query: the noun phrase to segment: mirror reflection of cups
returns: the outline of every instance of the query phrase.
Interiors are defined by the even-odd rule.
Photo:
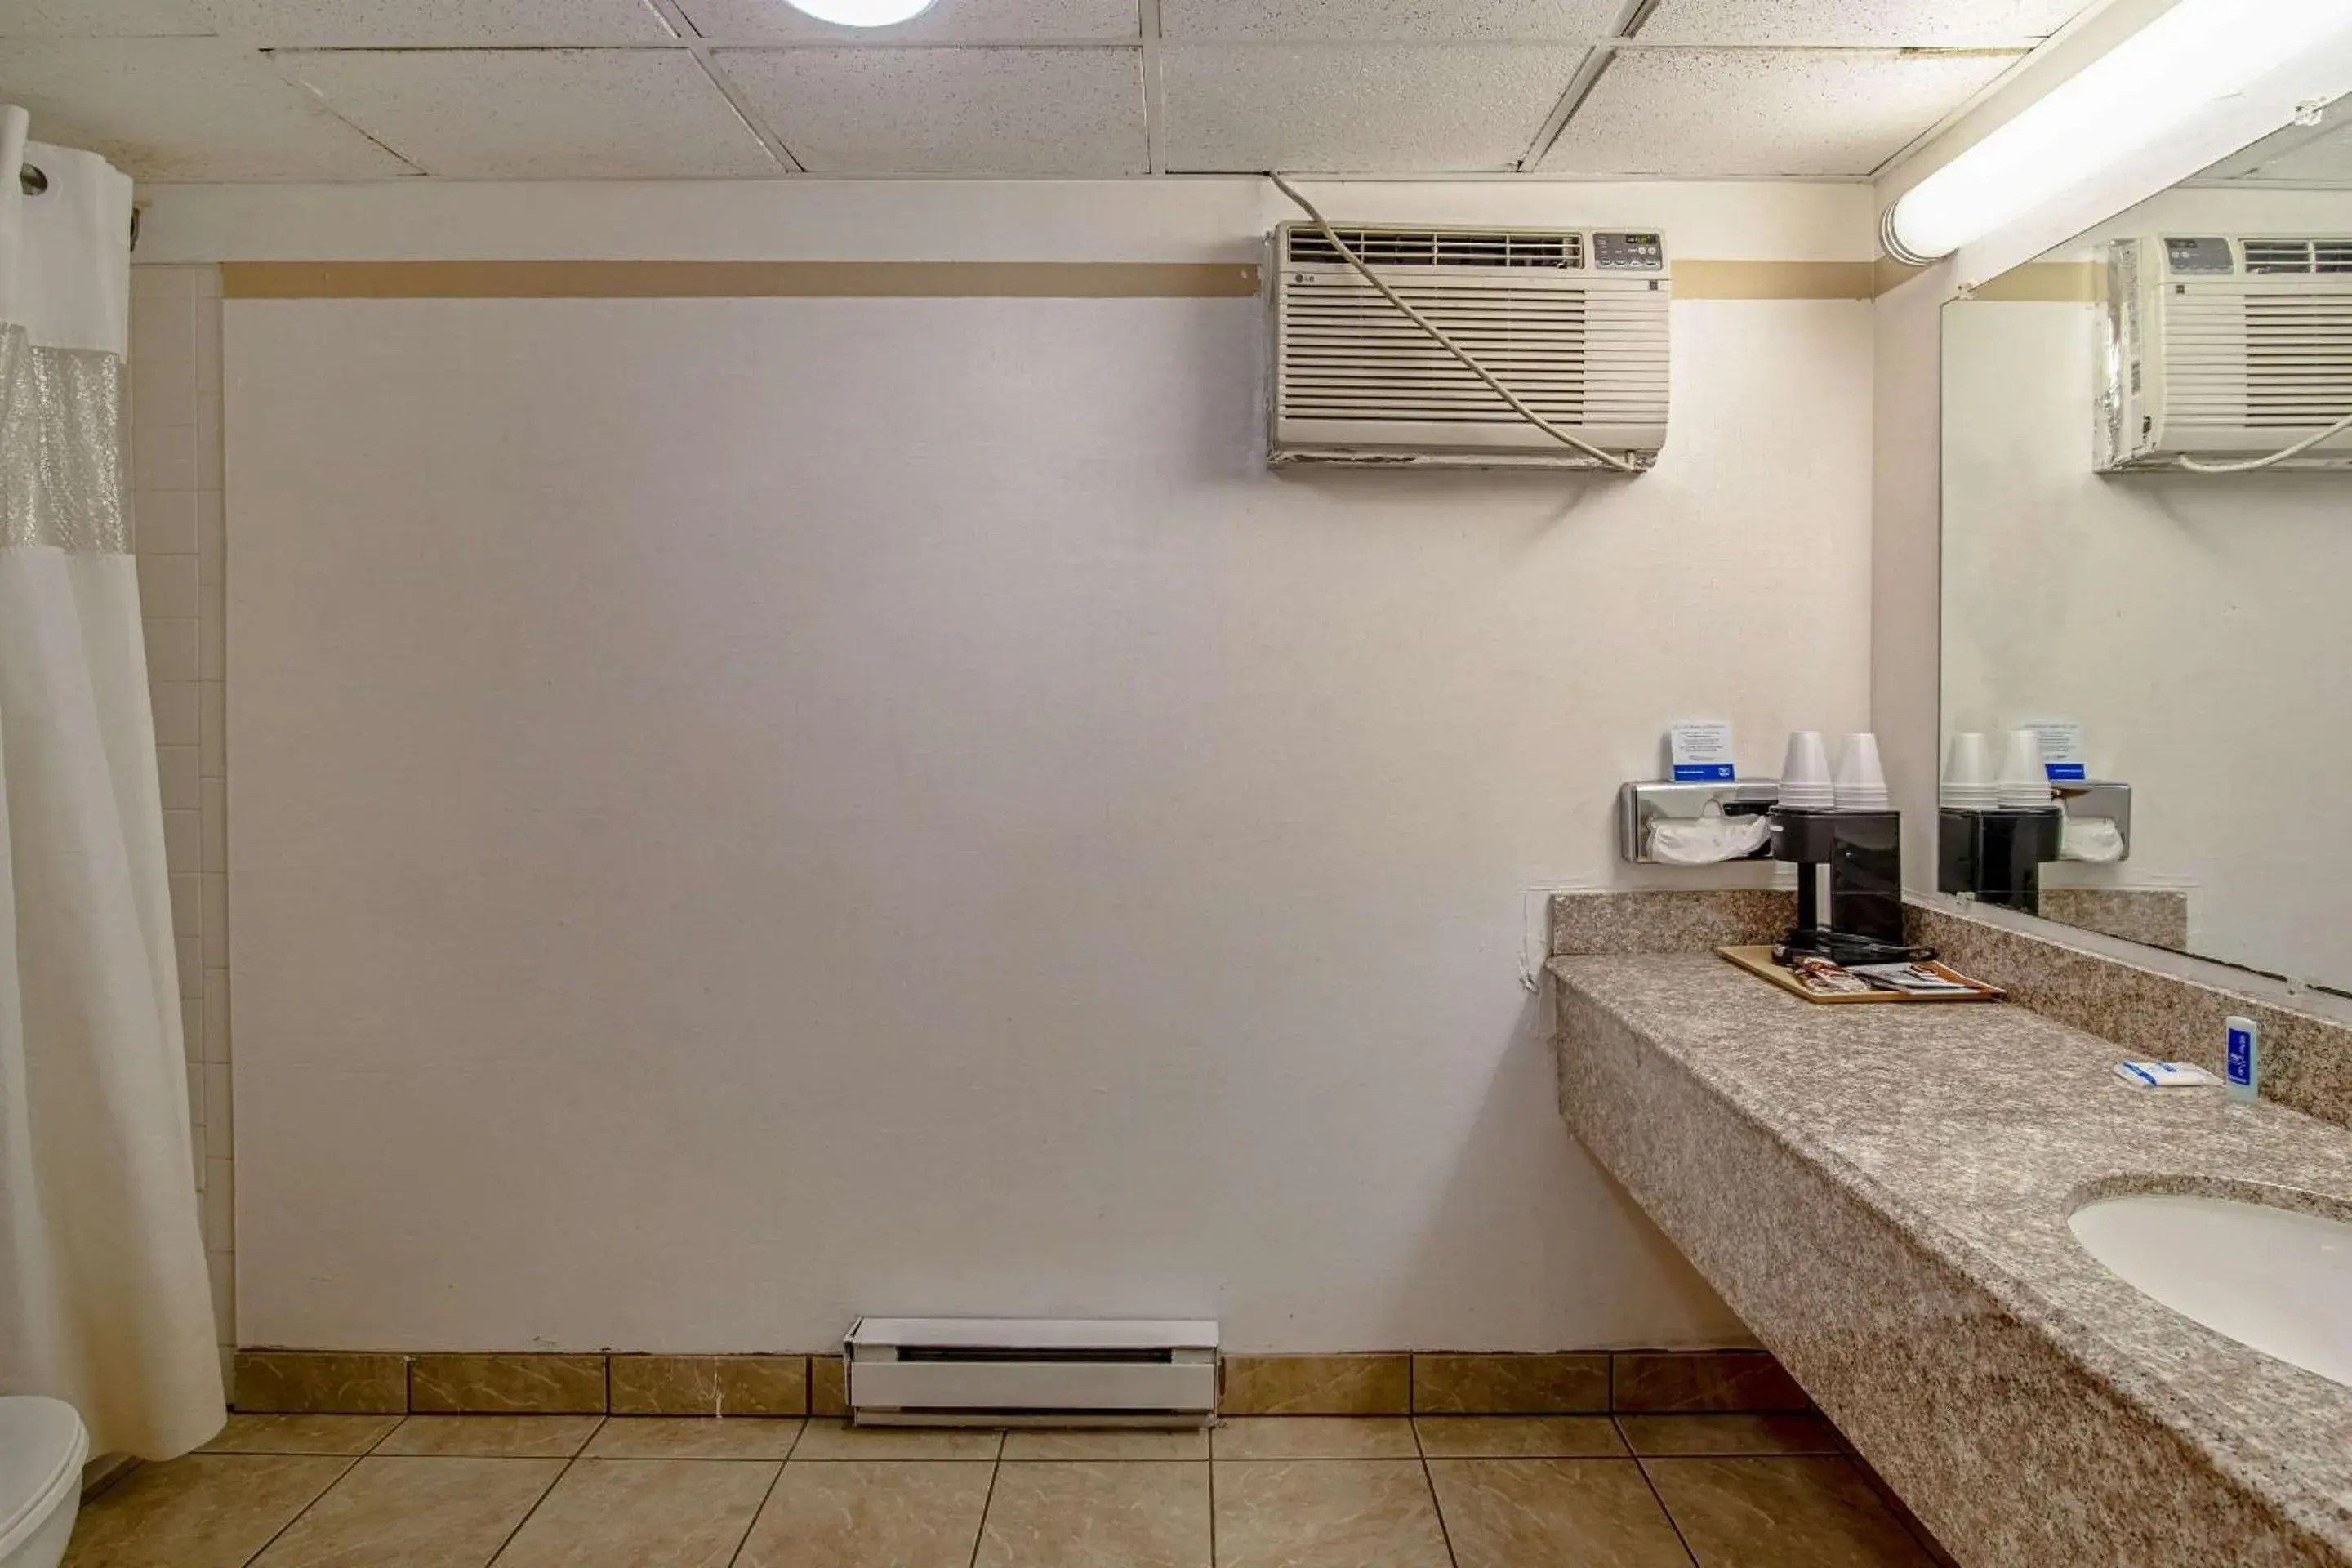
[[[2031,730],[2021,730],[2011,732],[1999,780],[1999,803],[2004,809],[2031,809],[2049,805],[2052,795],[2038,735]]]
[[[1999,788],[1987,736],[1981,732],[1965,731],[1954,733],[1948,748],[1940,796],[1944,806],[1960,809],[1990,809],[1999,804]]]

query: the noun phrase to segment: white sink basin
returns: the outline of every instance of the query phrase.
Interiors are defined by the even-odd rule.
[[[2073,1212],[2068,1222],[2074,1236],[2098,1262],[2158,1301],[2234,1341],[2352,1387],[2352,1225],[2323,1215],[2241,1200],[2200,1195],[2141,1194],[2095,1200]]]

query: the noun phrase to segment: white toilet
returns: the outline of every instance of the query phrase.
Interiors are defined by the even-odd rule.
[[[0,1397],[0,1568],[56,1568],[63,1557],[78,1510],[89,1437],[74,1408],[59,1401],[38,1396]]]

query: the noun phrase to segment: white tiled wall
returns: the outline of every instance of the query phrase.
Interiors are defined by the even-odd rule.
[[[133,267],[128,435],[137,557],[158,752],[204,1228],[223,1352],[235,1343],[231,1058],[228,1034],[225,731],[225,673],[219,274],[213,267]]]

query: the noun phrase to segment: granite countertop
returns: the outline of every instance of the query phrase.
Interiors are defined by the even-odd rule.
[[[2269,1103],[2236,1108],[2220,1089],[2156,1091],[2130,1087],[2113,1072],[2125,1049],[2011,1005],[1821,1006],[1783,993],[1710,954],[1557,957],[1549,966],[1558,982],[1684,1069],[1708,1093],[2046,1337],[2088,1375],[2202,1452],[2217,1470],[2319,1539],[2352,1557],[2352,1389],[2261,1354],[2180,1317],[2105,1271],[2073,1238],[2066,1217],[2087,1198],[2124,1191],[2205,1191],[2352,1215],[2352,1131]]]

